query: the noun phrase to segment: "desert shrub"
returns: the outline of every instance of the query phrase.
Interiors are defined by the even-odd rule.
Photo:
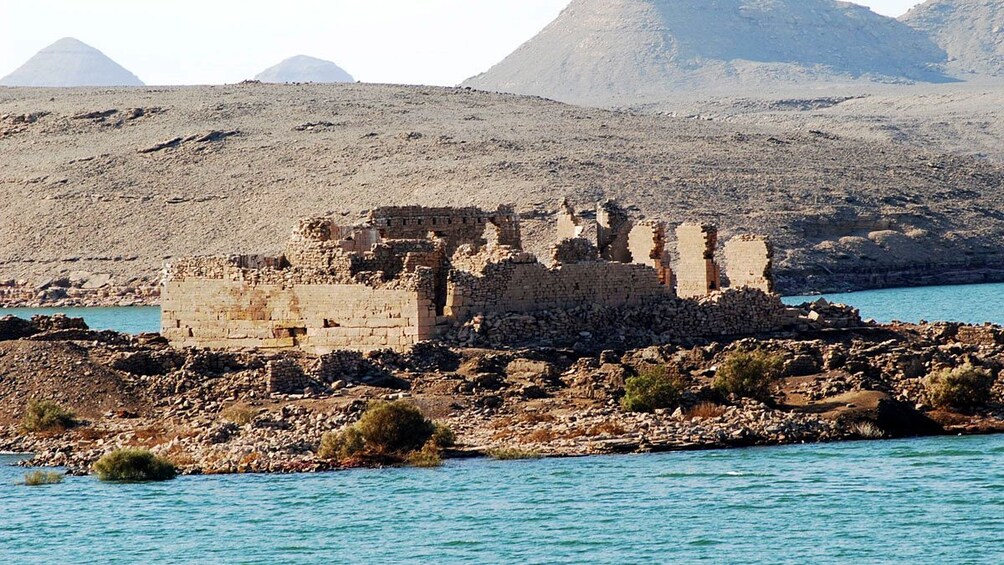
[[[726,410],[724,406],[710,402],[701,402],[686,411],[686,415],[689,419],[700,418],[712,418],[719,417],[725,414]]]
[[[242,426],[246,425],[252,421],[259,411],[246,404],[241,403],[231,405],[220,412],[220,417],[224,420]]]
[[[167,460],[156,456],[147,450],[126,448],[117,450],[109,453],[100,458],[93,466],[93,470],[100,480],[107,481],[137,482],[170,480],[176,477],[177,472],[173,464]]]
[[[946,369],[930,374],[925,381],[925,388],[933,405],[942,408],[953,408],[962,409],[971,408],[985,404],[990,400],[993,378],[987,370],[968,364],[952,369]]]
[[[24,478],[24,484],[27,486],[37,486],[57,484],[61,483],[64,478],[64,474],[60,472],[36,470],[26,474]]]
[[[453,431],[448,426],[441,424],[434,424],[434,431],[431,440],[440,448],[449,448],[454,446],[456,442],[456,437]]]
[[[391,454],[402,454],[419,449],[432,437],[435,431],[435,425],[423,415],[417,407],[405,402],[376,402],[366,410],[355,426],[364,439],[367,449],[380,453]]]
[[[535,451],[516,448],[500,448],[496,449],[488,450],[488,456],[494,459],[501,460],[513,460],[536,459],[541,457],[539,453]]]
[[[625,395],[621,401],[621,405],[624,410],[632,412],[650,412],[657,409],[670,407],[678,402],[685,385],[684,381],[678,372],[664,365],[660,365],[644,369],[636,376],[628,378],[625,385]]]
[[[357,423],[338,432],[329,432],[323,435],[317,454],[319,458],[340,461],[355,457],[364,460],[368,458],[384,461],[388,459],[402,461],[418,466],[436,466],[441,461],[443,449],[452,446],[456,440],[453,432],[446,426],[438,425],[427,419],[417,407],[405,402],[377,402],[369,406]]]
[[[412,452],[407,456],[406,461],[409,465],[417,467],[424,467],[428,468],[442,466],[442,449],[436,443],[434,439],[429,439],[421,449]]]
[[[26,412],[21,421],[21,426],[24,431],[29,432],[60,431],[74,427],[77,423],[74,413],[65,409],[54,402],[46,400],[40,401],[31,401],[28,406]]]
[[[330,460],[344,460],[354,456],[363,450],[365,446],[364,440],[360,432],[354,427],[349,427],[337,432],[327,432],[322,437],[320,447],[317,454],[319,458]]]
[[[783,358],[779,355],[760,350],[752,351],[733,351],[726,356],[718,370],[712,385],[715,390],[721,394],[750,398],[762,401],[770,401],[776,381],[780,378],[784,363]]]

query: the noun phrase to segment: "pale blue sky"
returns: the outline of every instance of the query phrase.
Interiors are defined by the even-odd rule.
[[[101,50],[149,84],[214,84],[239,82],[291,55],[304,54],[335,61],[360,80],[371,82],[454,85],[496,63],[555,18],[570,0],[283,0],[253,0],[231,1],[205,0],[0,0],[0,76],[7,75],[40,49],[62,37],[72,36]],[[897,17],[916,4],[917,0],[856,0],[883,14]]]

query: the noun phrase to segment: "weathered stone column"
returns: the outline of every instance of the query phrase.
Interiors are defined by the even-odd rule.
[[[694,298],[706,296],[720,289],[720,271],[714,259],[714,255],[717,243],[717,228],[709,225],[685,223],[677,227],[677,247],[680,259],[676,272],[677,280],[677,295],[682,298]]]

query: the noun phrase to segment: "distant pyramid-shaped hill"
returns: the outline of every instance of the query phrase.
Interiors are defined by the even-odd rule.
[[[538,95],[569,102],[593,105],[614,105],[663,100],[682,90],[700,90],[841,80],[920,81],[945,81],[938,65],[946,60],[946,54],[927,36],[894,19],[881,16],[860,5],[830,0],[574,0],[553,23],[489,71],[466,81],[463,85],[486,90]]]
[[[300,82],[323,83],[338,83],[355,82],[352,76],[336,64],[332,62],[303,55],[298,55],[285,60],[274,66],[258,74],[255,79],[263,82],[274,83],[289,83]]]
[[[902,17],[901,21],[927,34],[942,48],[947,52],[949,59],[948,68],[958,72],[997,76],[1004,76],[1004,0],[930,0],[914,8]]]
[[[71,38],[63,38],[40,51],[19,68],[0,80],[1,86],[46,87],[121,86],[144,86],[143,82],[130,72],[109,58],[100,51],[78,40]]]

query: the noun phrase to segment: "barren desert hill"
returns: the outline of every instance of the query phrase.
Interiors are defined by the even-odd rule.
[[[1000,141],[1004,136],[1004,79],[988,77],[959,83],[900,85],[871,85],[866,87],[788,88],[739,91],[725,95],[702,96],[698,93],[682,95],[660,102],[633,107],[632,111],[670,115],[749,126],[776,132],[820,130],[847,137],[912,146],[919,149],[977,157],[1004,165],[1004,145]]]
[[[902,22],[928,34],[948,55],[948,68],[962,77],[969,75],[1004,76],[1004,0],[928,0],[900,18]]]
[[[902,23],[855,4],[830,0],[626,0],[574,0],[551,24],[497,65],[463,84],[478,89],[536,95],[572,103],[603,107],[631,105],[663,100],[687,91],[732,91],[738,88],[774,87],[785,84],[866,84],[870,83],[941,82],[948,80],[940,71],[947,55],[927,36]]]
[[[0,86],[47,87],[122,86],[142,86],[143,82],[133,74],[98,50],[74,38],[63,38],[41,50],[20,67],[0,80]]]
[[[1004,261],[998,242],[1004,234],[1003,171],[989,162],[803,128],[782,134],[747,125],[582,108],[537,98],[455,89],[369,85],[242,85],[234,86],[73,90],[0,88],[0,270],[0,278],[37,281],[78,271],[111,275],[115,285],[137,278],[155,279],[164,262],[184,255],[278,252],[299,217],[344,212],[348,222],[362,210],[386,204],[475,205],[489,207],[514,201],[527,222],[527,237],[538,251],[550,245],[556,202],[567,195],[585,212],[598,200],[615,197],[638,215],[670,221],[699,220],[720,224],[724,237],[743,232],[767,232],[778,246],[777,264],[783,291],[797,291],[932,282],[1000,274]]]
[[[269,83],[291,83],[302,82],[325,83],[334,83],[355,82],[350,74],[333,62],[304,55],[298,55],[284,60],[256,75],[254,79]]]

